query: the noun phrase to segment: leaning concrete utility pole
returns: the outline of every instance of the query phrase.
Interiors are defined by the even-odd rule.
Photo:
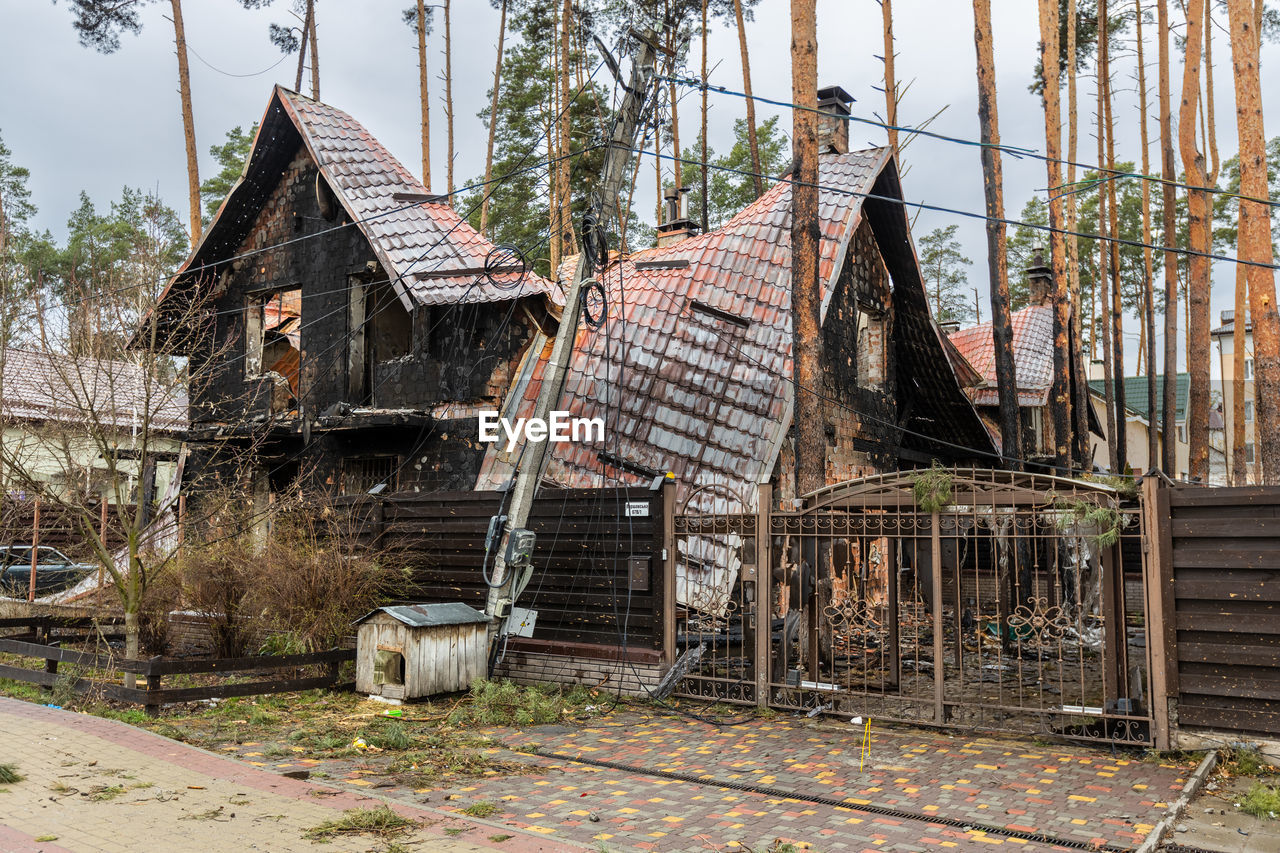
[[[618,198],[633,150],[656,63],[656,37],[651,33],[638,34],[633,31],[640,44],[605,158],[596,210],[596,223],[586,227],[601,235],[606,234],[618,215]],[[545,422],[561,397],[581,315],[581,297],[584,281],[590,280],[593,273],[587,249],[594,235],[583,233],[583,245],[566,298],[550,359],[545,368],[543,381],[532,417]],[[512,532],[525,527],[547,455],[548,441],[544,438],[528,447],[517,464],[517,474],[500,546],[504,547]],[[528,581],[532,568],[526,567],[523,572],[509,571],[503,548],[499,546],[495,561],[485,611],[490,621],[490,641],[494,639],[509,615],[510,607]],[[592,259],[604,266],[608,261],[607,255]]]

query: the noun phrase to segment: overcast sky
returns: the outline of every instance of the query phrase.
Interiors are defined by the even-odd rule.
[[[185,217],[187,211],[185,159],[169,3],[148,4],[139,36],[124,35],[119,52],[106,56],[79,46],[67,4],[40,0],[0,0],[0,133],[16,164],[29,168],[38,226],[61,236],[83,189],[104,209],[125,185],[153,189]],[[317,6],[322,99],[352,114],[413,171],[420,168],[416,38],[399,18],[409,0],[327,0]],[[288,0],[262,11],[244,11],[235,0],[187,0],[183,8],[191,59],[191,81],[202,178],[215,171],[208,149],[235,125],[247,126],[261,116],[274,83],[293,84],[295,61],[282,58],[266,37],[269,22],[286,20]],[[909,86],[898,119],[909,126],[943,110],[930,130],[971,139],[978,137],[972,11],[969,0],[898,0],[894,3],[898,78]],[[840,84],[856,98],[855,115],[883,115],[880,12],[877,0],[818,0],[819,84]],[[486,0],[455,0],[453,14],[456,180],[460,184],[482,172],[486,132],[477,116],[491,81],[498,17]],[[1027,0],[992,0],[1002,140],[1007,144],[1043,151],[1043,119],[1037,98],[1026,91],[1036,59],[1038,32],[1035,4]],[[903,153],[907,199],[979,214],[983,211],[982,176],[977,148],[920,138]],[[748,33],[756,95],[789,101],[789,2],[762,0]],[[924,211],[915,224],[916,237],[954,222],[971,260],[970,282],[981,290],[984,317],[988,316],[984,225],[976,218]],[[1134,61],[1126,56],[1116,58],[1117,159],[1139,158]],[[1219,144],[1224,160],[1236,151],[1229,45],[1221,29],[1214,43]],[[1047,184],[1043,161],[1005,158],[1005,199],[1010,217]],[[736,32],[722,25],[713,30],[709,52],[712,83],[737,90],[742,85]],[[1262,64],[1268,138],[1280,127],[1280,48],[1265,47]],[[745,113],[741,98],[711,95],[711,147],[725,151],[732,139],[732,121]],[[445,145],[442,103],[433,104],[433,189],[444,190]],[[1216,264],[1214,311],[1230,307],[1233,276],[1227,263]],[[885,133],[877,128],[854,124],[850,132],[853,147],[884,145]],[[443,32],[438,20],[430,45],[433,75],[443,66]],[[695,137],[696,98],[690,96],[682,113],[686,140]],[[1093,163],[1092,127],[1083,128],[1079,160]],[[1090,115],[1094,82],[1081,79],[1081,115]],[[1154,43],[1149,50],[1149,87],[1155,88]],[[650,191],[636,202],[640,211],[654,209]],[[1131,358],[1138,343],[1135,320],[1127,350]],[[759,121],[778,111],[760,103]],[[1175,68],[1175,95],[1182,74]]]

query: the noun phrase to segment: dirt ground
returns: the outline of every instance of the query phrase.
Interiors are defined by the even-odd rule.
[[[1256,798],[1268,788],[1280,791],[1280,768],[1264,764],[1248,756],[1228,754],[1191,803],[1166,839],[1166,846],[1176,850],[1179,846],[1230,853],[1259,853],[1263,851],[1280,851],[1280,811],[1256,816],[1246,811],[1251,791]],[[1280,806],[1280,793],[1274,802]]]

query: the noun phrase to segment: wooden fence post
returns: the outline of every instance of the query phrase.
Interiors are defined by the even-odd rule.
[[[935,722],[940,724],[946,722],[945,689],[943,604],[943,578],[941,558],[940,514],[935,510],[931,515],[931,538],[932,564],[931,569],[933,589],[932,602],[935,718]]]
[[[40,526],[41,506],[38,496],[34,501],[31,554],[28,602],[34,602],[37,576],[39,541],[40,537]]]
[[[754,648],[756,705],[763,708],[769,706],[769,684],[772,668],[770,658],[772,631],[772,564],[771,531],[772,489],[770,484],[763,483],[758,486],[757,499],[756,540],[756,592],[754,606],[755,630],[754,634],[755,644]]]
[[[672,479],[667,478],[662,487],[663,537],[663,578],[662,593],[663,599],[662,612],[663,660],[668,667],[674,664],[676,657],[676,571],[677,559],[674,526],[676,486]]]
[[[146,687],[146,695],[144,710],[147,716],[158,716],[160,709],[159,701],[156,697],[162,686],[162,675],[154,671],[157,667],[153,666],[162,661],[162,656],[153,656],[145,669]]]
[[[107,539],[108,507],[108,503],[105,494],[100,499],[99,537],[105,551],[110,551]],[[100,564],[98,570],[98,580],[97,591],[99,599],[101,599],[104,585],[105,585],[105,566]]]
[[[1167,608],[1172,588],[1165,585],[1171,580],[1172,570],[1169,505],[1169,489],[1152,477],[1143,480],[1141,495],[1143,544],[1144,548],[1143,575],[1146,606],[1146,640],[1150,678],[1150,705],[1152,713],[1155,745],[1158,750],[1169,750],[1174,742],[1173,721],[1170,706],[1177,696],[1169,677],[1170,665],[1176,658],[1174,627]]]

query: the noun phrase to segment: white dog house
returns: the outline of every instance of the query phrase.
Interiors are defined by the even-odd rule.
[[[468,689],[473,680],[484,677],[486,671],[487,619],[483,614],[462,603],[383,606],[358,620],[356,686],[358,692],[389,700],[403,700]]]

